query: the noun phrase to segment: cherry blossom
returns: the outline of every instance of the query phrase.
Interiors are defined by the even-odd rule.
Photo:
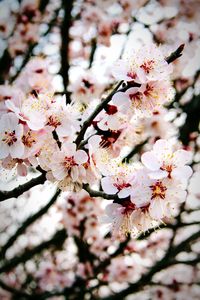
[[[113,170],[114,171],[112,175],[104,177],[101,179],[102,189],[108,194],[117,194],[119,198],[125,198],[129,196],[131,191],[132,184],[135,178],[134,170],[134,166],[129,166],[123,165],[118,167]]]
[[[56,180],[62,181],[61,185],[63,185],[62,188],[67,188],[68,184],[70,184],[70,182],[77,182],[81,183],[84,179],[86,172],[84,167],[83,164],[87,162],[88,158],[88,157],[85,151],[81,150],[76,150],[76,145],[73,143],[71,143],[66,142],[62,144],[62,149],[53,154],[52,159],[50,166],[52,170],[52,173]]]
[[[114,77],[118,80],[124,80],[129,82],[146,83],[149,81],[159,81],[168,78],[172,71],[172,67],[166,62],[164,57],[162,53],[159,48],[152,44],[151,45],[147,45],[130,54],[126,59],[118,61],[115,67],[113,67],[112,73]]]
[[[149,170],[149,176],[154,179],[160,179],[168,177],[170,179],[174,179],[182,181],[187,179],[191,176],[192,172],[191,167],[187,165],[191,160],[191,156],[192,156],[191,152],[181,149],[174,151],[172,145],[168,141],[160,139],[154,144],[152,152],[151,150],[143,154],[141,158],[142,162]]]
[[[131,109],[135,113],[142,115],[146,113],[151,114],[155,110],[160,108],[163,104],[171,102],[173,95],[173,90],[171,87],[170,82],[165,80],[166,81],[149,81],[147,84],[143,84],[139,87],[133,87],[128,89],[125,93],[119,92],[114,95],[112,99],[113,103],[121,108],[121,110],[127,112]]]
[[[0,155],[0,159],[5,158],[10,154],[12,158],[19,158],[23,156],[24,152],[24,146],[22,142],[23,129],[23,125],[22,124],[18,124],[19,122],[18,118],[16,117],[14,113],[9,113],[3,115],[0,120],[0,149],[1,147]]]

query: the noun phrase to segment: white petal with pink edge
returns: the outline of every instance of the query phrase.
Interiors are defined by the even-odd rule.
[[[82,164],[87,162],[88,158],[88,156],[86,152],[82,150],[78,150],[74,155],[74,158],[77,164]]]
[[[150,170],[154,171],[158,170],[161,166],[161,165],[158,161],[158,160],[152,151],[150,151],[145,153],[141,156],[141,160],[145,167],[149,169]]]
[[[102,189],[103,187],[104,192],[110,194],[110,195],[115,194],[119,191],[118,190],[113,184],[113,182],[112,182],[110,177],[105,177],[101,179]]]

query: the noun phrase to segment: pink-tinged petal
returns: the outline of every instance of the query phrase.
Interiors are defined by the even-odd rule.
[[[88,156],[86,152],[82,150],[79,150],[75,153],[74,158],[77,164],[82,164],[87,162],[88,158]]]
[[[11,146],[10,147],[10,154],[12,158],[20,158],[24,155],[24,151],[25,147],[23,143],[21,142],[17,142],[15,143]]]
[[[107,123],[107,121],[108,120],[104,119],[102,120],[99,122],[98,123],[99,130],[100,129],[104,131],[106,131],[110,128],[109,127]]]
[[[172,178],[174,178],[181,181],[184,180],[188,180],[191,176],[193,172],[191,167],[189,166],[181,166],[183,167],[179,167],[174,169],[173,170],[171,174]]]
[[[39,130],[43,128],[44,128],[46,121],[46,117],[42,114],[38,112],[33,112],[35,113],[31,113],[28,117],[27,123],[30,129],[35,130]]]
[[[129,196],[131,192],[131,187],[127,187],[129,188],[125,188],[121,190],[118,194],[118,197],[121,198],[125,198]]]
[[[17,127],[19,120],[15,114],[16,113],[8,113],[7,115],[9,118],[10,128],[14,128],[15,129]]]
[[[160,170],[156,171],[149,173],[148,174],[151,179],[162,179],[168,177],[168,172],[167,172],[163,170]]]
[[[129,97],[127,96],[128,95],[122,92],[117,92],[112,98],[112,100],[113,104],[117,106],[121,106],[125,104],[126,103],[128,103],[129,99]]]
[[[176,166],[180,166],[190,163],[192,159],[192,152],[181,149],[179,150],[178,150],[173,154],[173,158],[172,160]]]
[[[20,112],[19,108],[15,106],[15,105],[12,101],[8,100],[7,101],[6,99],[5,104],[8,109],[9,110],[17,114],[21,113]]]
[[[156,220],[161,220],[165,215],[165,201],[164,203],[163,199],[156,199],[152,201],[149,207],[149,213],[152,218]]]
[[[59,180],[63,180],[67,175],[67,173],[63,167],[58,167],[57,169],[53,169],[52,171],[53,175],[55,178],[55,179]]]
[[[0,159],[2,159],[6,158],[9,154],[9,146],[8,145],[4,143],[0,143]]]
[[[74,182],[78,180],[79,174],[78,168],[79,167],[75,166],[71,169],[71,175],[72,179]]]
[[[160,140],[157,140],[153,147],[153,151],[157,153],[160,153],[171,152],[171,146],[168,141],[163,139],[158,139]]]
[[[149,169],[150,170],[155,171],[159,170],[159,169],[161,165],[158,161],[156,157],[152,151],[150,151],[145,153],[141,156],[141,160],[145,167]]]
[[[135,207],[139,207],[138,208],[142,207],[146,205],[150,202],[151,196],[151,191],[148,187],[146,188],[142,187],[138,187],[138,188],[132,190],[131,193],[131,202],[137,206]]]
[[[118,62],[114,65],[112,67],[112,75],[118,80],[126,80],[128,81],[132,78],[130,78],[126,75],[128,70],[127,71],[127,66],[125,62],[122,60],[118,60]]]
[[[105,177],[101,179],[102,188],[104,192],[110,195],[115,194],[119,191],[118,190],[114,185],[113,187],[113,182],[111,181],[110,177]]]
[[[17,172],[19,176],[27,176],[27,167],[23,164],[18,164],[17,168]]]
[[[187,192],[180,187],[182,186],[178,186],[177,188],[167,190],[166,193],[166,197],[168,200],[168,202],[174,202],[181,203],[185,201],[187,194]]]
[[[122,213],[124,209],[120,204],[114,203],[110,204],[108,204],[105,209],[106,214],[110,217],[113,218],[111,217],[116,217],[116,215],[119,215],[121,211]]]
[[[137,82],[139,82],[143,84],[147,82],[147,77],[145,73],[142,69],[138,69],[137,71],[137,75],[138,79]]]
[[[138,87],[134,87],[130,88],[124,93],[127,94],[129,100],[129,95],[134,94],[136,94],[139,90],[140,92],[140,88]]]
[[[22,124],[18,124],[20,125],[17,125],[16,130],[16,137],[19,139],[22,137],[24,129]]]
[[[95,135],[93,136],[90,138],[89,138],[88,143],[90,150],[91,148],[94,149],[98,148],[101,141],[101,137],[99,135]]]
[[[70,156],[68,157],[73,156],[74,156],[74,155],[76,151],[76,145],[77,144],[73,143],[66,142],[62,144],[62,150],[65,154],[65,156]]]

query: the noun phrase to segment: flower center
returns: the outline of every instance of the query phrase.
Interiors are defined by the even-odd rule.
[[[145,89],[144,94],[146,97],[151,96],[151,94],[153,91],[153,86],[152,86],[148,84],[146,86],[146,91]]]
[[[14,130],[10,132],[5,131],[4,135],[5,134],[2,140],[4,142],[9,146],[13,145],[17,140],[17,138],[15,134],[15,130]]]
[[[165,197],[165,193],[167,189],[166,186],[163,185],[161,181],[157,181],[155,184],[150,186],[150,187],[152,191],[152,195],[151,199],[157,198],[158,197],[162,199],[166,198]]]
[[[113,185],[120,191],[125,188],[127,188],[131,186],[129,183],[122,182],[124,183],[114,183]]]
[[[50,116],[49,116],[47,125],[57,128],[57,126],[61,125],[61,123],[59,119],[58,118],[58,117],[52,115]]]
[[[127,76],[134,80],[135,78],[136,80],[137,74],[134,72],[129,71],[128,73],[127,71]]]
[[[140,68],[142,68],[145,72],[145,73],[149,74],[149,72],[153,69],[154,61],[155,60],[149,60],[145,62],[141,65],[140,64]]]
[[[129,94],[129,97],[131,101],[136,101],[141,102],[142,97],[142,93],[141,92],[137,92],[133,94]]]
[[[171,173],[173,170],[173,165],[167,165],[163,164],[163,165],[160,169],[168,172],[168,178],[171,179],[172,177],[171,178]]]
[[[77,163],[75,161],[73,156],[71,157],[65,157],[64,162],[64,167],[68,170],[70,170],[72,167],[77,165]]]
[[[34,143],[36,143],[35,137],[34,136],[30,130],[25,134],[27,135],[23,135],[22,140],[23,143],[26,147],[31,148]]]

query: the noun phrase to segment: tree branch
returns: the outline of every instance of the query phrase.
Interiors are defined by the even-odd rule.
[[[62,230],[57,231],[51,239],[40,244],[34,248],[29,250],[25,250],[22,254],[13,258],[5,263],[0,269],[0,273],[3,273],[8,271],[14,268],[21,263],[24,263],[30,259],[34,256],[45,250],[50,247],[57,247],[62,245],[65,240],[67,236],[66,230],[64,229],[60,229]]]
[[[60,50],[61,64],[60,74],[61,74],[63,81],[64,91],[66,95],[66,96],[70,96],[66,94],[67,92],[67,88],[69,81],[69,73],[68,75],[70,65],[69,62],[68,52],[70,38],[69,34],[69,30],[71,25],[72,19],[71,13],[73,6],[73,0],[67,0],[69,1],[63,0],[62,1],[62,6],[64,10],[64,14],[63,21],[61,25],[61,46]]]
[[[37,185],[42,184],[46,181],[46,178],[45,174],[41,174],[41,175],[37,177],[32,179],[26,183],[17,187],[10,191],[0,191],[0,202],[4,201],[11,198],[16,198],[33,187]]]
[[[57,190],[49,202],[37,212],[29,217],[25,221],[8,240],[5,245],[1,248],[0,255],[0,256],[4,256],[8,248],[10,248],[19,236],[24,232],[25,232],[28,227],[43,215],[47,212],[50,207],[54,204],[61,191],[59,190]]]

